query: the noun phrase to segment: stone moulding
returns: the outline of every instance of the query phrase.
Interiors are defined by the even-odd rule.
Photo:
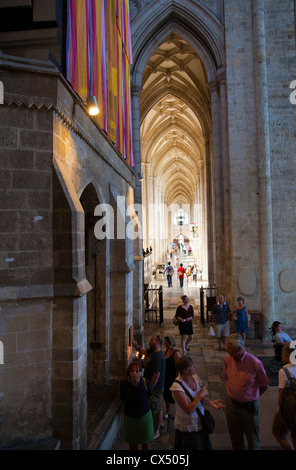
[[[54,102],[50,99],[43,98],[34,96],[26,96],[14,94],[9,93],[5,92],[4,99],[4,104],[11,106],[16,105],[14,106],[21,107],[23,106],[29,109],[32,108],[36,108],[39,110],[43,108],[49,110],[54,109],[56,112],[57,108]]]
[[[55,112],[59,119],[69,128],[82,140],[87,144],[92,151],[93,151],[118,174],[130,185],[134,188],[135,186],[135,175],[133,175],[133,181],[127,178],[113,165],[111,161],[107,159],[104,155],[100,153],[96,145],[89,140],[84,133],[77,129],[73,122],[69,119],[59,107],[54,100],[41,97],[34,96],[14,94],[6,92],[4,96],[4,104],[10,107],[16,106],[17,108],[24,107],[28,109],[46,110]],[[120,161],[127,166],[129,170],[133,173],[132,169],[124,160],[113,142],[109,140],[106,134],[93,119],[93,123],[100,132],[104,139],[106,139],[120,158]]]
[[[291,293],[296,291],[296,272],[295,268],[285,268],[284,270],[280,272],[279,279],[279,284],[282,291],[286,293]]]
[[[240,270],[238,279],[239,289],[241,294],[245,295],[249,295],[249,296],[254,294],[256,289],[256,275],[255,270],[251,267],[245,267]]]

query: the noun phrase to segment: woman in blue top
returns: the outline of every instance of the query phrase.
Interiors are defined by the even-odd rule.
[[[237,300],[238,304],[235,310],[236,318],[236,332],[240,334],[242,337],[245,342],[245,339],[246,333],[249,328],[249,324],[248,311],[247,307],[244,304],[244,300],[242,297],[238,297]]]

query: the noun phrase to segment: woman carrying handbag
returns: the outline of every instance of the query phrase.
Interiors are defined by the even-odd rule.
[[[212,444],[208,433],[203,427],[201,415],[205,415],[204,405],[210,405],[217,410],[224,406],[220,400],[211,401],[207,398],[208,392],[206,388],[202,386],[201,379],[195,374],[195,367],[191,358],[187,356],[183,356],[176,362],[176,368],[179,374],[171,389],[173,397],[176,403],[175,407],[176,411],[174,426],[175,432],[174,451],[205,450],[212,450]]]

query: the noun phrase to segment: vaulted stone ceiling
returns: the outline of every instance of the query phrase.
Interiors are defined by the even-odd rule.
[[[204,137],[210,128],[209,96],[207,86],[207,77],[202,63],[197,53],[186,41],[176,34],[171,34],[154,52],[147,63],[143,76],[143,90],[141,96],[141,142],[142,162],[150,163],[150,173],[162,189],[167,204],[189,204],[194,202],[197,188],[200,180],[200,165],[205,156]]]

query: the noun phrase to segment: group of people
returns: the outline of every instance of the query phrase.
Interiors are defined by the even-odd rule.
[[[124,402],[124,440],[129,443],[130,449],[137,449],[141,443],[143,449],[150,449],[151,442],[160,437],[160,430],[163,426],[163,418],[170,419],[170,406],[175,403],[174,431],[175,429],[174,450],[178,451],[201,450],[212,450],[211,436],[203,429],[202,419],[207,406],[216,409],[224,408],[227,426],[233,450],[244,450],[244,438],[246,438],[249,450],[260,450],[259,427],[259,399],[268,388],[270,383],[262,363],[259,359],[246,351],[244,334],[248,326],[248,312],[243,299],[239,297],[236,309],[237,332],[230,335],[228,321],[229,306],[225,301],[224,294],[219,294],[217,307],[213,309],[213,321],[218,339],[218,349],[225,349],[228,354],[223,361],[222,377],[226,382],[226,399],[224,404],[221,400],[210,400],[208,391],[197,374],[192,358],[188,356],[189,344],[193,337],[193,325],[194,312],[187,295],[182,296],[182,303],[178,306],[175,316],[177,320],[181,339],[182,353],[177,349],[173,337],[165,336],[164,341],[165,352],[162,351],[163,339],[158,335],[152,336],[147,350],[134,341],[133,345],[139,352],[147,357],[143,376],[140,362],[135,361],[130,364],[127,371],[127,379],[121,383],[121,397]],[[277,340],[283,343],[283,360],[284,368],[279,371],[279,408],[274,418],[272,433],[284,449],[296,449],[296,422],[286,421],[282,411],[283,391],[289,382],[285,371],[285,367],[296,379],[296,364],[291,364],[290,360],[292,351],[289,336],[282,332],[280,322],[277,322]],[[162,401],[166,402],[164,417]]]
[[[178,451],[201,450],[212,450],[212,445],[208,433],[203,430],[200,414],[204,415],[206,406],[211,406],[216,409],[224,407],[222,400],[209,400],[208,391],[196,373],[194,363],[190,357],[183,355],[176,349],[173,337],[165,337],[164,344],[167,350],[162,353],[162,338],[158,335],[154,335],[149,342],[149,351],[134,342],[133,345],[139,352],[148,354],[148,360],[142,377],[141,364],[137,361],[132,362],[127,369],[127,379],[121,382],[120,394],[124,403],[123,438],[129,445],[130,450],[137,450],[139,445],[142,445],[142,449],[149,450],[152,442],[160,437],[160,430],[163,425],[162,397],[166,406],[165,419],[169,418],[170,405],[175,403],[175,412],[174,425],[175,429],[174,450]],[[190,399],[187,394],[191,395]]]
[[[179,280],[179,284],[181,288],[184,286],[184,282],[185,276],[187,279],[187,284],[189,284],[191,276],[193,277],[193,282],[197,283],[197,280],[198,268],[195,264],[191,266],[189,265],[185,268],[182,262],[177,270],[177,275]],[[173,287],[173,281],[174,269],[170,261],[169,261],[166,266],[164,270],[163,275],[167,277],[168,284],[168,288]]]

